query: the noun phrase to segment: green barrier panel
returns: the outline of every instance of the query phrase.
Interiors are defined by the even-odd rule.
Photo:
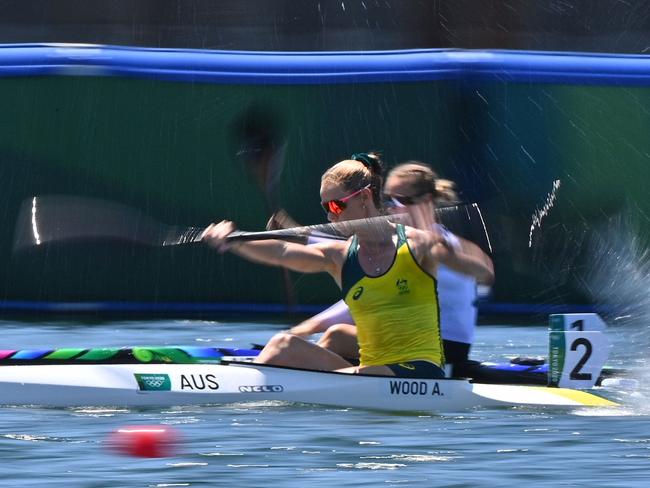
[[[54,77],[0,78],[0,149],[2,224],[6,231],[0,240],[0,285],[4,300],[74,301],[225,302],[282,303],[287,299],[281,270],[252,264],[230,255],[221,255],[201,245],[151,249],[120,242],[49,245],[12,256],[11,235],[20,201],[32,195],[57,193],[92,196],[131,205],[168,224],[204,225],[223,218],[233,219],[244,230],[262,230],[268,217],[264,196],[237,158],[232,125],[254,104],[270,107],[286,130],[286,161],[279,191],[280,202],[296,220],[304,224],[321,223],[326,219],[320,208],[318,191],[322,170],[353,152],[382,149],[388,164],[410,158],[430,161],[443,171],[454,161],[450,154],[458,134],[460,88],[456,82],[375,83],[295,86],[196,84],[112,77]],[[327,276],[292,276],[296,302],[304,304],[326,304],[339,298],[337,288]]]
[[[318,194],[320,175],[327,166],[355,151],[381,149],[389,165],[411,158],[430,162],[443,176],[456,181],[468,200],[480,201],[492,239],[497,279],[492,296],[495,301],[534,303],[589,303],[594,296],[587,279],[597,257],[589,252],[594,237],[631,209],[639,216],[639,233],[647,233],[650,202],[644,188],[650,172],[650,89],[641,87],[571,85],[490,79],[292,85],[253,85],[201,84],[112,77],[41,76],[0,79],[0,220],[5,231],[0,239],[0,289],[3,299],[66,302],[83,301],[281,303],[287,301],[283,272],[217,253],[200,245],[150,249],[119,241],[52,245],[13,255],[10,238],[21,200],[32,195],[56,193],[93,196],[131,205],[168,224],[201,225],[227,217],[246,230],[262,230],[269,213],[259,186],[237,158],[233,126],[251,106],[266,106],[285,132],[287,152],[278,194],[279,203],[301,224],[323,223]],[[294,301],[303,304],[328,304],[338,298],[338,290],[326,276],[292,275]],[[543,206],[555,180],[562,181],[552,212],[542,222],[542,230],[529,235],[533,212]]]
[[[615,242],[619,232],[635,231],[640,238],[647,237],[650,203],[645,186],[650,174],[650,89],[643,87],[618,87],[528,83],[516,84],[492,82],[474,82],[466,88],[466,106],[472,107],[471,118],[463,123],[472,142],[464,154],[471,167],[465,170],[477,174],[473,189],[487,200],[499,201],[498,194],[508,201],[509,212],[497,211],[489,217],[494,219],[495,261],[497,265],[498,281],[493,298],[497,301],[536,303],[590,303],[602,290],[590,289],[603,279],[594,280],[608,249],[593,245],[598,242]],[[529,247],[530,229],[533,211],[542,207],[555,179],[562,181],[553,208],[542,222],[542,230],[534,232]],[[489,213],[489,203],[484,210]]]

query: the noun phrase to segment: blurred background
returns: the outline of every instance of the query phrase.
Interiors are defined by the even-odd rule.
[[[283,51],[374,50],[429,48],[503,49],[625,53],[644,53],[649,47],[647,40],[650,6],[644,2],[623,2],[615,0],[590,1],[586,0],[537,2],[533,0],[491,1],[467,0],[352,0],[271,0],[115,0],[110,2],[73,0],[2,0],[0,4],[0,43],[52,42],[108,44],[165,48]]]
[[[212,305],[248,310],[295,310],[303,305],[317,309],[337,299],[337,290],[327,277],[289,275],[197,246],[151,248],[127,242],[58,243],[12,253],[13,232],[21,202],[34,195],[67,194],[95,197],[127,204],[164,223],[201,226],[227,217],[247,230],[262,230],[271,211],[281,206],[302,225],[324,222],[318,196],[319,176],[325,168],[353,152],[381,149],[388,167],[410,158],[429,162],[442,176],[456,181],[464,201],[480,203],[492,243],[497,280],[481,311],[529,311],[600,306],[607,298],[606,285],[593,277],[594,263],[601,263],[611,249],[602,238],[631,232],[643,239],[650,211],[646,187],[650,155],[650,69],[643,55],[650,47],[648,5],[605,0],[599,2],[359,1],[81,1],[0,1],[0,220],[4,229],[0,242],[0,296],[4,310],[43,308],[43,304],[86,303],[84,310],[107,311],[121,303],[133,312],[168,307],[209,314]],[[357,72],[344,51],[366,51],[359,70],[379,70],[384,55],[367,51],[424,49],[427,66],[391,61],[380,75],[333,79],[332,74]],[[226,76],[233,65],[263,70],[276,62],[277,79]],[[308,56],[285,68],[279,52],[341,52],[318,59]],[[532,217],[550,201],[553,184],[562,182],[541,227],[531,233]],[[91,51],[71,46],[37,46],[48,43],[115,45],[122,48]],[[209,79],[200,79],[197,55],[209,55]],[[269,51],[260,62],[232,51]],[[174,78],[159,68],[171,58],[176,64]]]

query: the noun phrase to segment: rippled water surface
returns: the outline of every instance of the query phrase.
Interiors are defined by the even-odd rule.
[[[611,328],[609,335],[614,345],[611,363],[615,366],[632,366],[638,374],[639,388],[612,393],[626,402],[624,408],[596,410],[496,409],[423,416],[293,405],[250,405],[137,410],[0,408],[0,474],[5,486],[132,487],[220,486],[277,487],[332,486],[462,487],[535,486],[646,487],[650,477],[650,430],[647,382],[642,375],[648,351],[644,328],[629,326]],[[251,342],[260,343],[290,324],[251,323],[231,320],[218,322],[192,321],[150,321],[91,324],[80,322],[2,322],[2,348],[117,346],[167,344],[247,346]],[[120,456],[107,448],[107,436],[117,428],[137,424],[169,424],[183,435],[179,453],[173,457],[148,459]],[[480,326],[473,357],[494,360],[519,355],[546,354],[546,326]]]

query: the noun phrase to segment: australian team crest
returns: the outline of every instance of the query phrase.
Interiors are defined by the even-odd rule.
[[[410,290],[408,286],[408,280],[404,279],[398,279],[396,282],[396,286],[398,290],[399,295],[410,293]]]

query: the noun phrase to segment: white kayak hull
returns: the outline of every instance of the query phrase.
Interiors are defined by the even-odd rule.
[[[464,380],[449,379],[435,380],[405,379],[309,371],[253,364],[144,364],[48,365],[0,366],[0,405],[27,405],[61,407],[90,406],[111,406],[134,407],[227,404],[249,402],[275,401],[318,404],[330,406],[399,411],[452,412],[481,407],[509,407],[531,405],[563,407],[598,406],[615,406],[614,402],[590,393],[568,389],[530,386],[474,384]]]

